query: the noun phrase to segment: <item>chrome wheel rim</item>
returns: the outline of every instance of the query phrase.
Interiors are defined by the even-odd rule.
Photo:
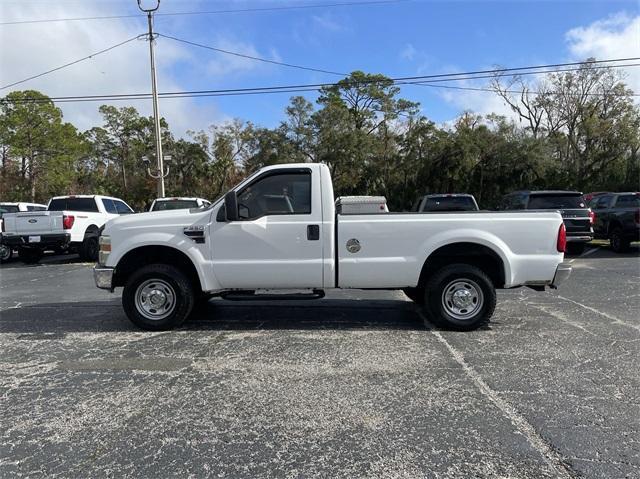
[[[174,310],[176,306],[176,295],[172,286],[164,280],[156,279],[149,279],[140,284],[137,289],[135,295],[135,302],[136,308],[141,315],[150,320],[162,320],[169,316]]]
[[[468,279],[458,279],[449,283],[444,289],[442,295],[442,305],[447,314],[461,321],[472,319],[482,308],[484,301],[484,297],[481,287],[475,282]]]

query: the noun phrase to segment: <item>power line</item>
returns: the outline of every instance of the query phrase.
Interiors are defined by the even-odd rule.
[[[208,90],[162,92],[158,95],[163,98],[183,98],[206,97],[251,95],[281,93],[296,93],[316,91],[321,88],[339,85],[377,83],[381,80],[369,80],[361,81],[345,80],[337,83],[302,84],[298,85],[274,86],[230,89]],[[148,93],[135,93],[131,94],[86,95],[51,97],[47,99],[27,98],[16,100],[10,100],[4,99],[0,101],[10,101],[15,103],[55,101],[59,103],[93,101],[126,101],[148,99],[152,95]],[[382,81],[395,85],[417,85],[446,88],[451,88],[451,85],[439,85],[438,83],[451,81],[472,80],[486,77],[488,75],[445,78],[440,78],[443,75],[430,75],[428,76],[389,78]],[[531,72],[523,72],[529,74],[563,73],[577,71],[581,68],[568,68]],[[640,63],[632,63],[628,64],[592,66],[593,69],[632,67],[640,66]],[[470,89],[473,87],[456,87],[456,89]],[[507,76],[517,76],[521,73],[512,73]],[[594,93],[590,95],[603,96],[608,95]],[[640,94],[633,94],[629,96],[640,96]],[[434,76],[438,78],[428,79]],[[500,72],[505,70],[495,70]]]
[[[158,36],[170,39],[175,41],[194,46],[234,56],[277,65],[292,68],[316,72],[342,76],[346,76],[346,74],[338,72],[309,67],[287,63],[263,58],[240,53],[226,50],[182,39],[172,36],[158,33]]]
[[[275,11],[296,10],[325,8],[355,6],[378,5],[406,2],[411,0],[369,0],[367,1],[317,4],[307,5],[297,5],[274,7],[262,7],[238,9],[233,9],[206,11],[196,11],[178,12],[158,13],[154,16],[172,16],[195,15],[208,15],[238,13],[265,12]],[[56,22],[69,21],[111,20],[113,19],[140,18],[140,14],[129,14],[125,15],[94,16],[86,17],[78,17],[51,19],[41,19],[0,22],[0,26],[5,25],[15,25]]]
[[[65,64],[46,71],[29,77],[0,87],[0,90],[4,89],[38,78],[54,72],[76,64],[112,50],[128,43],[140,37],[138,36],[134,36],[124,41],[84,57]]]

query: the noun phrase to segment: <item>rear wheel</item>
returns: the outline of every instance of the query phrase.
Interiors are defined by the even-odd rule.
[[[127,281],[123,290],[122,301],[125,312],[131,321],[142,329],[157,331],[162,330],[168,330],[182,325],[193,309],[195,298],[194,290],[191,283],[181,270],[171,265],[161,264],[153,264],[144,267],[134,273]]]
[[[21,261],[27,264],[34,264],[39,262],[43,255],[43,250],[36,248],[20,247],[18,250],[18,256]]]
[[[425,289],[425,312],[429,320],[438,326],[448,329],[463,331],[468,331],[476,329],[488,323],[495,309],[496,303],[496,294],[494,286],[490,278],[481,270],[474,266],[466,264],[453,264],[442,268],[428,279]]]
[[[79,248],[79,253],[80,257],[83,261],[94,262],[98,260],[99,248],[98,237],[94,236],[86,236]]]
[[[629,250],[630,246],[630,241],[623,236],[621,228],[615,228],[611,234],[610,241],[611,248],[614,252],[619,253],[623,253]]]
[[[4,263],[9,261],[12,258],[13,252],[11,247],[3,244],[0,244],[0,263]]]

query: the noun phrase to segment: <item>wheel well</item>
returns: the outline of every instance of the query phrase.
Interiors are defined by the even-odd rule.
[[[114,282],[114,286],[124,286],[130,275],[140,268],[150,264],[156,263],[172,265],[180,269],[189,279],[194,287],[200,291],[201,285],[197,271],[193,263],[186,254],[172,247],[154,245],[136,248],[130,251],[123,256],[118,263],[115,270]]]
[[[99,236],[99,228],[95,225],[91,224],[93,225],[88,226],[86,230],[85,231],[84,235],[85,239],[87,236]]]
[[[610,236],[615,229],[621,227],[621,225],[619,221],[615,220],[613,221],[611,221],[608,226],[608,235]]]
[[[496,288],[502,288],[505,283],[505,276],[504,263],[497,253],[490,248],[476,243],[464,242],[460,242],[447,245],[439,248],[430,254],[422,268],[419,281],[419,286],[424,286],[430,276],[444,266],[451,264],[458,263],[470,264],[479,268],[489,276]]]

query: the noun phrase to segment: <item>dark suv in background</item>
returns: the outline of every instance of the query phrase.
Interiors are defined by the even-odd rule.
[[[640,241],[640,192],[626,192],[624,193],[607,193],[594,197],[590,204],[591,208],[595,214],[594,231],[596,238],[610,240],[611,249],[617,252],[624,252],[629,249],[630,241]]]
[[[563,218],[567,234],[567,252],[571,254],[581,254],[584,250],[586,243],[592,240],[594,236],[593,225],[593,214],[586,204],[581,192],[571,191],[518,191],[505,195],[502,199],[499,210],[558,210]]]

